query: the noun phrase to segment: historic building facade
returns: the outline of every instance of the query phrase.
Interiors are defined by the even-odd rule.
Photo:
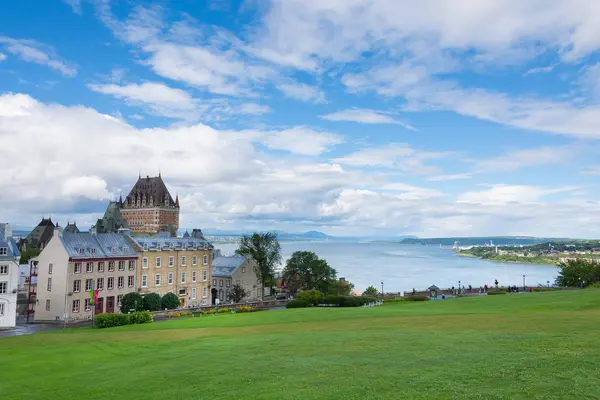
[[[136,245],[139,253],[138,264],[140,265],[137,278],[141,294],[157,293],[163,296],[167,293],[174,293],[180,298],[180,307],[197,307],[211,304],[211,294],[210,289],[213,246],[204,238],[200,230],[194,230],[191,236],[183,238],[168,237],[161,235],[143,238],[137,237],[132,238]]]
[[[89,319],[92,312],[89,291],[98,290],[97,303],[93,306],[94,314],[119,312],[120,301],[123,295],[137,291],[138,284],[136,274],[138,255],[135,247],[127,235],[118,233],[100,234],[63,232],[61,228],[56,227],[53,236],[36,260],[37,264],[37,288],[34,321],[73,321]]]
[[[15,327],[16,323],[17,302],[19,278],[19,265],[20,253],[17,242],[12,238],[12,231],[9,224],[0,223],[0,328]]]
[[[229,302],[228,298],[234,284],[235,285],[240,285],[248,295],[242,301],[260,300],[262,297],[262,286],[259,282],[255,270],[255,261],[238,255],[230,256],[222,256],[220,250],[215,250],[212,266],[212,295],[214,304],[214,299],[219,298],[220,302]]]
[[[177,195],[174,201],[159,173],[159,177],[148,177],[144,178],[140,177],[126,198],[119,200],[120,212],[133,234],[140,233],[144,233],[153,234],[161,232],[168,232],[175,236],[179,225],[179,201]]]

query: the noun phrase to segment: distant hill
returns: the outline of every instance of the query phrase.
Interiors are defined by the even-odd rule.
[[[490,242],[496,245],[530,245],[548,242],[564,241],[570,239],[558,238],[542,238],[523,236],[499,236],[495,237],[458,237],[436,238],[406,238],[400,241],[401,244],[441,245],[446,246],[452,246],[456,241],[459,246],[476,246],[489,244]]]
[[[310,231],[302,233],[292,233],[281,231],[274,231],[280,239],[325,239],[333,237],[318,231]],[[239,236],[251,234],[254,232],[238,231],[234,230],[230,231],[215,229],[207,228],[209,229],[203,229],[203,233],[207,236]],[[180,233],[185,232],[185,229],[180,229]]]

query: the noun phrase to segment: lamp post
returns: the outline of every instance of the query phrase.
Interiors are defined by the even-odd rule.
[[[383,303],[384,300],[384,286],[383,286],[384,284],[382,280],[381,285],[381,289],[382,287],[381,293],[381,297]]]
[[[547,284],[548,288],[550,288],[550,282],[548,279]]]
[[[523,274],[523,289],[527,288],[526,287],[526,283],[525,278],[526,280],[526,276],[527,275]]]

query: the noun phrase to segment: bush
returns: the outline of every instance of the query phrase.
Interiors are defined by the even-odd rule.
[[[420,296],[414,295],[416,296],[409,296],[405,297],[405,301],[426,301],[430,300],[429,297],[425,296]]]
[[[600,288],[600,283],[594,283],[589,285],[585,288],[598,288],[596,289]]]
[[[205,316],[206,315],[211,315],[216,313],[216,310],[214,309],[210,309],[206,311],[204,311]]]
[[[309,307],[309,303],[307,301],[298,299],[296,300],[287,301],[289,302],[286,304],[286,308],[304,308]]]
[[[150,311],[157,311],[161,310],[161,296],[157,293],[151,293],[143,296],[143,306],[145,310]]]
[[[231,312],[232,308],[228,307],[222,307],[224,308],[219,308],[219,313],[227,313]]]
[[[153,314],[149,311],[142,311],[140,312],[135,312],[131,314],[128,315],[129,319],[129,324],[140,324],[149,323],[153,321]]]
[[[121,326],[129,324],[129,317],[127,314],[105,313],[106,314],[101,314],[94,316],[94,327],[99,329],[106,328]]]
[[[179,313],[170,313],[166,316],[169,318],[177,318],[181,316],[181,314]]]
[[[136,292],[132,292],[124,295],[121,301],[121,313],[126,314],[133,310],[134,312],[139,311],[144,311],[143,304],[144,304],[142,296]]]
[[[248,312],[252,312],[254,309],[250,306],[239,306],[238,308],[237,306],[236,312],[241,313]]]
[[[180,304],[178,296],[173,293],[167,293],[162,297],[161,302],[161,307],[164,309],[168,309],[170,310],[179,308]]]
[[[503,295],[507,293],[504,291],[496,291],[492,292],[490,291],[486,294],[491,295]]]
[[[554,291],[558,290],[558,289],[550,287],[537,287],[532,289],[534,290],[532,291],[537,292],[545,292]]]
[[[302,291],[296,296],[297,300],[302,300],[306,302],[310,305],[316,305],[320,303],[323,299],[323,295],[320,291],[316,290],[304,290],[306,291]]]
[[[379,300],[374,298],[369,297],[353,296],[326,296],[319,304],[334,305],[341,307],[357,307],[361,306],[365,304],[372,303]]]

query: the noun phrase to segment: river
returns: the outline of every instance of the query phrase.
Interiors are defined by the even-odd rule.
[[[500,285],[523,285],[523,275],[528,286],[547,285],[547,282],[553,283],[557,275],[556,266],[498,262],[458,256],[451,250],[443,250],[436,246],[408,245],[393,243],[376,243],[364,241],[340,240],[336,239],[324,241],[294,241],[281,243],[283,262],[294,252],[299,250],[312,251],[328,261],[329,265],[336,269],[339,277],[343,277],[355,284],[355,288],[361,291],[372,284],[379,289],[383,280],[385,292],[396,292],[417,289],[424,289],[434,284],[442,288],[461,285],[477,287],[485,285],[492,286],[496,278]],[[223,254],[233,254],[238,245],[218,243],[214,247],[222,249]]]

